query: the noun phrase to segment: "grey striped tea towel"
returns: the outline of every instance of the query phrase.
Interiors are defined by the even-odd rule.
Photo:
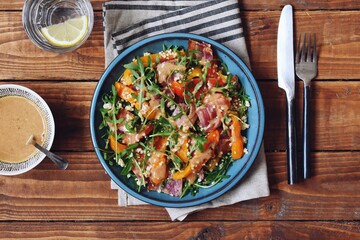
[[[240,16],[240,10],[238,4],[238,0],[162,0],[152,1],[132,0],[124,1],[110,1],[103,4],[103,15],[105,58],[106,67],[122,50],[145,38],[164,33],[179,32],[193,33],[207,37],[220,42],[232,50],[250,67]],[[265,154],[264,153],[264,147],[262,147],[256,160],[245,178],[233,189],[222,196],[208,203],[193,207],[183,208],[166,208],[172,220],[184,220],[188,214],[199,210],[233,204],[238,202],[256,198],[268,196],[269,192]],[[113,182],[111,182],[111,187],[118,190],[118,204],[121,206],[146,204],[129,195]]]

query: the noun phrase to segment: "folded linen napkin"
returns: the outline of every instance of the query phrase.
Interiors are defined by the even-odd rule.
[[[130,0],[128,1],[111,1],[104,3],[103,8],[105,60],[106,66],[124,49],[141,40],[148,37],[164,33],[177,32],[182,32],[198,34],[215,40],[223,44],[232,50],[250,67],[240,16],[240,12],[237,0],[166,0],[148,1]],[[234,188],[222,196],[208,203],[197,206],[185,208],[166,208],[172,220],[178,220],[182,221],[190,213],[204,209],[227,205],[250,199],[269,196],[269,190],[265,154],[263,145],[258,156],[250,170],[244,179]],[[113,182],[111,182],[111,187],[118,190],[118,204],[121,206],[147,204],[127,194]]]

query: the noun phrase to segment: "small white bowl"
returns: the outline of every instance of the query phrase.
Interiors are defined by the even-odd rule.
[[[33,102],[42,112],[44,117],[47,131],[45,135],[44,143],[42,146],[50,151],[51,146],[52,146],[55,134],[55,124],[53,116],[51,111],[49,107],[45,101],[38,94],[26,87],[14,84],[2,84],[0,87],[0,98],[8,96],[18,96],[26,98]],[[38,152],[26,160],[22,162],[18,163],[9,163],[0,161],[0,175],[16,175],[27,172],[32,169],[36,166],[45,158],[45,154]]]

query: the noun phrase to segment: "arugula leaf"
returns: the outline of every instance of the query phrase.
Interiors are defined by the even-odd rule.
[[[137,71],[139,70],[139,66],[136,64],[132,62],[128,64],[124,64],[123,66],[124,68],[132,70]]]
[[[207,138],[203,136],[199,135],[195,135],[194,138],[195,142],[195,146],[202,152],[204,152],[204,143],[208,142]]]
[[[122,169],[120,173],[121,175],[125,176],[129,174],[132,168],[132,163],[131,159],[127,159],[129,160],[125,163],[125,165]]]

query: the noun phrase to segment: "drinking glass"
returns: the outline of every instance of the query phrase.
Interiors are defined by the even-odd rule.
[[[22,20],[25,32],[33,43],[43,50],[62,53],[72,51],[81,46],[89,36],[92,30],[94,19],[93,9],[89,0],[25,0],[22,13]],[[83,16],[87,16],[87,30],[83,38],[74,45],[68,46],[56,46],[48,41],[41,32],[41,29],[52,25],[61,23],[74,18],[82,17]]]

